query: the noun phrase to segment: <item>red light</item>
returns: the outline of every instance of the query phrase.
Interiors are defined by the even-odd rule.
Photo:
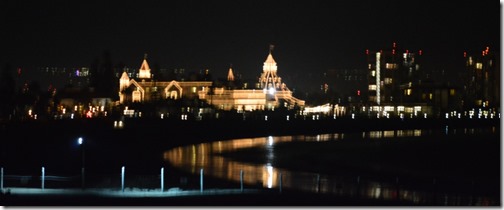
[[[395,54],[395,49],[393,49],[392,52],[392,54],[396,55]]]
[[[360,96],[360,90],[357,90],[357,95]]]
[[[409,50],[406,50],[407,55],[409,52]]]
[[[19,67],[17,72],[19,76],[21,73],[21,68],[20,69]]]
[[[422,55],[422,50],[419,50],[419,55]]]
[[[369,51],[370,50],[366,49],[366,54],[369,55]]]
[[[393,43],[393,48],[397,47],[396,46],[396,43],[394,41]]]
[[[87,119],[88,118],[92,118],[92,112],[90,111],[89,110],[86,114]]]
[[[466,54],[468,53],[464,52],[464,58],[468,55]]]

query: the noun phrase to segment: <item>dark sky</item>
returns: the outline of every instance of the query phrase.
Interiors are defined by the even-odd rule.
[[[421,49],[424,53],[425,67],[456,71],[465,50],[479,52],[487,46],[500,52],[500,5],[495,1],[461,1],[456,3],[443,1],[412,1],[408,0],[382,1],[330,1],[306,0],[282,1],[246,0],[224,1],[209,0],[201,1],[188,0],[176,1],[171,0],[113,1],[46,1],[3,0],[0,4],[3,25],[0,61],[30,71],[32,67],[49,66],[88,66],[106,50],[110,51],[113,63],[121,62],[133,68],[139,68],[145,52],[149,54],[149,62],[167,68],[183,68],[194,70],[209,68],[216,77],[224,77],[230,64],[247,78],[259,77],[271,43],[275,45],[273,53],[278,65],[280,75],[302,75],[306,72],[319,73],[328,69],[365,68],[366,64],[364,53],[366,49],[378,50],[390,47],[394,41],[401,48],[415,51]]]

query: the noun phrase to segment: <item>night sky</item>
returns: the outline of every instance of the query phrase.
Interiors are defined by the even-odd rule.
[[[253,79],[260,75],[271,43],[275,46],[273,53],[279,67],[278,74],[302,79],[306,73],[318,74],[330,69],[366,68],[365,49],[376,50],[389,48],[395,41],[399,48],[415,51],[422,49],[424,56],[424,68],[443,69],[453,72],[460,71],[464,51],[479,53],[488,45],[493,50],[500,51],[500,5],[495,1],[461,1],[456,3],[441,1],[303,1],[274,1],[252,0],[220,1],[162,0],[122,1],[30,1],[4,0],[0,4],[3,25],[0,63],[24,68],[25,73],[35,71],[35,67],[50,66],[69,67],[88,66],[106,50],[110,51],[113,64],[123,63],[130,68],[139,68],[143,57],[147,53],[150,64],[166,68],[184,68],[196,71],[209,68],[215,77],[225,77],[230,65],[245,78]]]

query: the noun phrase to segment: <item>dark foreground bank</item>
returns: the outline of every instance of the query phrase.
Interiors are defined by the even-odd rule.
[[[172,195],[163,196],[156,194],[152,196],[144,196],[146,195],[134,196],[128,195],[120,196],[121,192],[116,192],[117,196],[106,196],[90,193],[82,193],[78,194],[68,193],[38,194],[4,194],[0,196],[0,204],[4,206],[35,206],[39,207],[46,206],[148,206],[252,206],[289,206],[293,207],[298,206],[414,206],[415,204],[407,201],[397,200],[393,201],[381,199],[370,199],[353,197],[335,196],[320,194],[306,193],[295,191],[285,191],[281,192],[270,190],[259,190],[261,191],[241,192],[206,193],[202,195],[199,191],[193,191],[187,192],[182,195],[170,196]],[[230,191],[225,189],[221,191]]]

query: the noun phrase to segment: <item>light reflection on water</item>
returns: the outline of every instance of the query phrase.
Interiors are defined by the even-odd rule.
[[[361,135],[337,133],[333,134],[321,134],[314,136],[274,136],[220,141],[175,148],[164,153],[164,159],[174,166],[195,174],[199,173],[199,169],[204,169],[205,174],[224,179],[240,182],[240,171],[243,171],[243,183],[253,185],[259,185],[266,188],[275,188],[279,187],[280,176],[282,176],[282,187],[314,192],[350,196],[391,200],[404,200],[419,204],[426,204],[443,200],[442,204],[451,205],[487,205],[495,201],[485,197],[471,197],[461,199],[460,195],[449,195],[441,193],[431,193],[423,191],[403,188],[395,182],[378,182],[371,180],[365,180],[360,177],[352,179],[306,172],[292,171],[276,168],[271,165],[274,159],[274,146],[281,142],[304,141],[329,141],[355,137],[375,139],[405,137],[415,137],[432,134],[433,130],[395,130],[363,132]],[[253,147],[265,147],[267,164],[260,164],[240,162],[218,155],[219,153],[233,151]],[[464,129],[464,133],[475,133],[474,129]],[[495,126],[489,131],[495,134]],[[444,130],[445,135],[449,133]],[[453,130],[454,135],[457,130]]]

